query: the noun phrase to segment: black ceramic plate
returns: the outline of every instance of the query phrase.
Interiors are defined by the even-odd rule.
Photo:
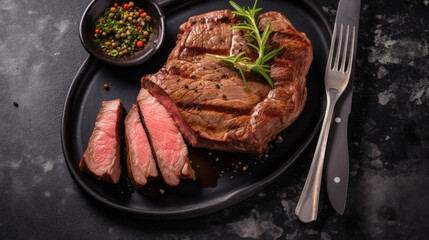
[[[156,72],[163,64],[175,44],[180,24],[186,22],[189,17],[213,10],[230,8],[227,0],[220,1],[197,1],[186,5],[182,2],[173,8],[164,8],[167,18],[167,33],[163,48],[143,65],[130,68],[109,67],[90,56],[84,63],[73,81],[66,99],[62,122],[62,144],[67,165],[74,180],[85,192],[102,203],[128,214],[153,219],[174,219],[195,217],[228,207],[252,195],[271,182],[288,168],[302,153],[319,129],[325,107],[323,78],[331,31],[328,23],[321,13],[307,1],[293,1],[263,0],[259,5],[264,11],[273,10],[279,11],[289,18],[297,29],[306,33],[313,45],[314,53],[314,60],[307,78],[308,100],[300,117],[288,128],[280,134],[284,140],[272,143],[268,154],[258,157],[242,154],[234,154],[194,149],[190,148],[192,164],[198,175],[197,181],[182,181],[178,187],[165,189],[160,182],[154,182],[141,191],[135,191],[130,185],[125,171],[119,184],[111,185],[98,181],[80,171],[78,165],[88,143],[102,101],[120,98],[123,102],[127,112],[135,101],[140,87],[140,79],[143,75]],[[252,5],[254,1],[238,1],[242,5]],[[110,89],[106,90],[103,84],[108,84]]]

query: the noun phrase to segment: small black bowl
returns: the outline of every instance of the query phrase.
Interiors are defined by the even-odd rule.
[[[99,60],[111,65],[123,67],[128,66],[132,66],[144,63],[147,60],[156,52],[160,49],[165,37],[165,18],[164,14],[158,5],[152,0],[140,0],[134,2],[135,6],[142,8],[152,19],[152,25],[153,31],[150,40],[147,42],[142,50],[136,52],[132,55],[125,58],[117,58],[107,55],[99,46],[94,43],[94,39],[95,23],[98,18],[102,16],[106,8],[114,5],[115,1],[103,0],[93,0],[86,9],[81,19],[79,31],[81,41],[85,49]],[[126,1],[118,1],[116,3],[121,4]]]

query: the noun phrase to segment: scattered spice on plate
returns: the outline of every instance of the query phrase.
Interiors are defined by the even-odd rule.
[[[16,102],[13,102],[13,104],[16,108],[17,107],[20,105]]]
[[[110,89],[107,83],[105,83],[104,86],[105,89],[108,90]]]

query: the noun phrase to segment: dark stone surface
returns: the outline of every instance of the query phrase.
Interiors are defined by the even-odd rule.
[[[281,177],[262,191],[237,205],[213,214],[190,220],[157,222],[132,219],[110,211],[83,194],[73,181],[66,167],[61,146],[60,131],[61,115],[66,94],[75,74],[88,55],[78,39],[78,26],[80,17],[89,1],[56,1],[0,0],[0,7],[0,87],[1,118],[0,145],[0,239],[135,239],[330,239],[429,239],[429,81],[428,77],[429,55],[429,0],[363,1],[362,6],[353,101],[349,132],[351,165],[348,200],[344,216],[339,216],[330,207],[324,186],[321,191],[319,219],[311,224],[300,224],[293,214],[314,151],[315,143],[310,146],[302,157]],[[323,0],[313,2],[333,23],[337,0]]]

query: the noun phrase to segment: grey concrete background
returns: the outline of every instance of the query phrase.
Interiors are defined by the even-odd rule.
[[[330,206],[324,188],[322,188],[319,218],[317,222],[305,225],[298,222],[293,213],[314,151],[315,143],[311,144],[302,157],[281,177],[262,191],[237,205],[213,214],[190,220],[158,222],[139,220],[116,214],[87,197],[76,185],[68,172],[62,152],[60,134],[61,115],[66,94],[75,74],[88,55],[81,45],[78,35],[78,26],[81,15],[90,1],[58,1],[0,0],[0,140],[0,239],[429,239],[429,120],[429,67],[429,0],[363,1],[362,6],[353,105],[349,132],[351,163],[348,202],[344,216],[337,215]],[[337,5],[337,0],[312,1],[333,23]]]

